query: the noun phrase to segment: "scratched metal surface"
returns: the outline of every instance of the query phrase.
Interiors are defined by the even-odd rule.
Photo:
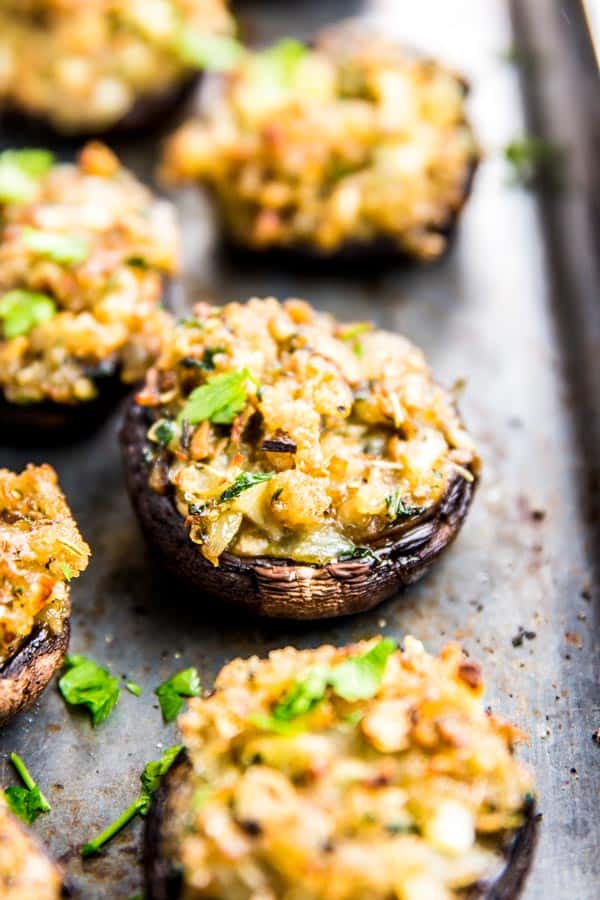
[[[460,66],[473,83],[471,110],[487,155],[453,249],[440,264],[350,280],[237,268],[214,254],[216,232],[203,204],[190,193],[177,197],[184,221],[187,274],[176,301],[181,309],[194,298],[242,299],[252,294],[299,295],[348,319],[371,317],[382,326],[402,330],[425,348],[439,378],[449,385],[459,375],[468,381],[461,407],[482,449],[485,475],[471,515],[455,547],[422,583],[368,615],[314,627],[252,621],[214,611],[210,600],[188,607],[185,596],[152,566],[125,496],[116,441],[118,413],[88,442],[56,450],[0,451],[0,464],[19,468],[30,460],[52,462],[94,555],[89,571],[73,585],[73,650],[89,655],[145,687],[139,700],[125,691],[112,717],[97,730],[64,706],[55,687],[0,735],[0,781],[12,781],[5,754],[14,749],[22,754],[52,803],[53,812],[37,821],[34,829],[65,866],[83,898],[126,898],[140,888],[140,821],[127,829],[100,857],[81,864],[78,847],[115,817],[136,794],[142,765],[176,740],[175,727],[164,727],[151,689],[175,670],[196,663],[207,686],[224,660],[285,645],[312,646],[324,641],[341,643],[383,630],[397,636],[415,633],[433,650],[455,637],[486,667],[490,704],[512,717],[532,736],[523,753],[536,771],[544,817],[540,844],[525,898],[596,898],[600,876],[600,818],[597,814],[600,754],[591,733],[600,726],[597,624],[592,563],[597,552],[598,448],[598,270],[591,239],[598,212],[593,160],[598,121],[589,51],[575,4],[516,2],[511,13],[503,0],[421,0],[418,4],[378,0],[361,9],[407,40]],[[509,185],[499,148],[524,130],[526,117],[553,137],[571,144],[568,187],[558,196],[534,196]],[[315,26],[358,10],[359,2],[279,2],[238,4],[249,39],[266,40],[288,32],[306,37]],[[516,39],[525,45],[533,34],[539,65],[525,70],[526,79],[499,57]],[[145,177],[150,177],[156,144],[125,147],[125,158]],[[521,626],[537,633],[516,648],[510,640]]]

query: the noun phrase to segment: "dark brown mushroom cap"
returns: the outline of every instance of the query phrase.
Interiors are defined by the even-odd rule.
[[[47,117],[34,115],[9,102],[2,104],[2,119],[7,132],[18,133],[20,140],[40,140],[44,142],[48,137],[65,142],[75,142],[81,139],[95,137],[110,141],[114,139],[133,138],[137,139],[154,131],[162,131],[175,125],[175,116],[181,112],[181,107],[192,93],[201,77],[201,73],[193,73],[163,91],[140,95],[127,113],[115,123],[107,127],[98,129],[84,128],[80,131],[61,132]]]
[[[434,561],[456,536],[471,503],[476,482],[468,482],[458,475],[449,485],[441,501],[421,517],[389,532],[377,542],[371,542],[372,556],[320,565],[313,565],[267,557],[243,558],[226,552],[221,555],[218,566],[213,566],[190,539],[183,518],[175,507],[172,496],[155,493],[148,484],[149,470],[144,451],[152,446],[147,439],[147,432],[153,421],[153,412],[132,400],[128,405],[120,436],[128,490],[145,536],[169,570],[199,591],[246,608],[255,614],[278,618],[303,619],[320,619],[356,613],[370,609],[422,576]]]
[[[74,439],[84,438],[99,427],[127,392],[129,388],[115,375],[97,381],[98,395],[90,401],[73,404],[62,404],[49,401],[27,404],[12,403],[3,398],[0,390],[0,427],[3,443],[13,446],[60,443]]]
[[[190,768],[190,762],[186,752],[182,750],[165,776],[155,796],[146,821],[143,858],[148,900],[181,900],[181,873],[165,852],[165,840],[169,815],[170,796],[184,783]],[[465,895],[465,900],[515,900],[519,895],[532,862],[537,841],[539,818],[533,800],[525,811],[525,822],[519,829],[509,834],[503,849],[504,863],[494,878],[488,882],[473,886]]]
[[[68,648],[70,633],[70,625],[67,617],[60,632],[54,634],[46,624],[36,627],[14,655],[0,669],[0,725],[4,724],[15,715],[29,707],[44,690],[62,663]]]

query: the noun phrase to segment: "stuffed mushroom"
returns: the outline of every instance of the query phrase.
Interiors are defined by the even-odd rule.
[[[298,299],[281,303],[272,298],[215,308],[199,303],[192,317],[176,326],[156,367],[150,370],[144,387],[129,404],[121,435],[128,486],[145,534],[170,568],[197,589],[243,605],[258,614],[297,618],[325,618],[370,608],[421,576],[456,534],[470,505],[479,471],[478,455],[449,395],[433,381],[422,352],[403,337],[375,329],[367,322],[343,324]]]
[[[446,248],[451,228],[467,196],[479,154],[465,111],[465,82],[452,71],[376,35],[342,27],[325,33],[312,49],[289,39],[263,52],[244,54],[235,70],[215,85],[201,118],[183,125],[168,142],[161,172],[167,183],[198,181],[208,186],[215,198],[229,239],[237,246],[256,251],[276,250],[299,256],[333,261],[408,256],[427,261],[437,258]]]
[[[128,171],[105,145],[88,143],[75,164],[55,164],[51,154],[40,150],[9,150],[0,155],[0,421],[8,440],[17,439],[29,429],[51,429],[62,437],[66,426],[81,431],[102,417],[128,385],[141,381],[147,368],[156,360],[170,317],[162,307],[166,277],[177,269],[178,233],[172,205],[158,199]]]
[[[150,812],[146,836],[147,889],[150,900],[285,900],[358,900],[451,900],[458,897],[507,899],[517,896],[532,856],[536,826],[532,777],[512,753],[520,730],[484,709],[481,669],[452,644],[435,657],[428,654],[418,640],[407,636],[402,651],[387,637],[338,648],[330,646],[300,651],[290,647],[271,652],[268,658],[235,659],[220,671],[213,692],[192,701],[180,721],[185,749],[169,771]]]
[[[65,896],[63,889],[63,874],[57,865],[50,860],[42,848],[33,837],[8,810],[0,792],[0,896],[5,900],[58,900]]]
[[[0,102],[6,111],[24,115],[28,120],[41,121],[68,135],[99,134],[109,131],[135,131],[160,121],[193,83],[198,72],[208,65],[226,65],[238,46],[230,36],[234,25],[224,0],[40,0],[4,0],[0,10]]]
[[[62,663],[69,643],[70,581],[87,567],[90,551],[82,538],[59,486],[55,471],[48,465],[37,466],[29,465],[20,475],[0,468],[0,725],[29,706],[45,688]]]

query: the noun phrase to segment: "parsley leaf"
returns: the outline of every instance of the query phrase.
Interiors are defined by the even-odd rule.
[[[140,813],[144,816],[148,812],[152,798],[159,786],[163,776],[169,770],[182,748],[180,744],[165,750],[160,760],[148,762],[145,767],[141,776],[142,788],[141,797],[145,804],[140,808]]]
[[[244,472],[237,476],[234,482],[226,489],[222,492],[219,498],[219,503],[227,502],[237,497],[246,490],[258,484],[268,481],[274,477],[275,472],[267,473],[262,473]]]
[[[120,697],[119,681],[95,662],[80,655],[67,655],[65,662],[66,671],[59,680],[59,688],[63,697],[68,704],[86,706],[90,712],[93,726],[97,726],[108,717]]]
[[[181,711],[184,705],[182,698],[198,696],[200,692],[200,684],[198,672],[195,667],[190,667],[177,673],[155,689],[155,693],[158,698],[163,718],[166,723],[173,721]]]
[[[357,700],[370,698],[376,693],[382,681],[389,656],[395,652],[396,644],[391,638],[382,638],[372,648],[362,655],[349,658],[332,670],[329,681],[335,693],[341,698],[351,702]]]
[[[23,228],[22,233],[23,242],[27,248],[36,253],[55,262],[71,265],[78,265],[85,261],[89,254],[89,246],[87,240],[80,235],[66,234],[38,229],[27,226]]]
[[[315,666],[307,670],[302,677],[296,680],[275,706],[271,715],[254,715],[249,718],[251,722],[261,728],[282,733],[290,733],[291,721],[308,713],[324,699],[328,686],[339,697],[350,702],[370,698],[376,693],[382,681],[389,656],[396,650],[396,643],[388,638],[382,638],[369,650],[361,655],[350,657],[336,667]]]
[[[231,36],[211,34],[202,34],[190,27],[182,25],[178,32],[176,40],[176,50],[180,60],[186,65],[196,68],[219,72],[230,70],[244,54],[244,48],[241,43]]]
[[[38,182],[50,169],[54,160],[53,154],[47,150],[25,149],[21,150],[6,150],[0,153],[0,202],[6,203],[21,202],[26,202],[32,199],[35,194]]]
[[[148,431],[147,435],[150,440],[158,444],[162,447],[168,447],[176,433],[177,429],[176,423],[172,419],[161,418],[152,425]]]
[[[290,720],[307,713],[324,698],[330,673],[325,666],[315,666],[307,671],[303,677],[295,682],[273,710],[273,717],[277,720]]]
[[[143,816],[147,814],[154,794],[158,788],[161,780],[173,763],[182,748],[181,744],[165,750],[160,760],[147,763],[140,777],[142,784],[142,789],[140,794],[120,816],[97,836],[82,847],[81,852],[82,857],[86,858],[96,853],[138,814]]]
[[[264,89],[270,93],[289,90],[293,86],[298,66],[307,53],[307,48],[304,44],[293,38],[285,38],[263,51],[252,55],[249,62],[248,75],[254,89]]]
[[[0,299],[0,318],[3,324],[3,334],[6,340],[22,335],[26,335],[36,326],[53,318],[57,310],[54,300],[45,294],[24,290],[17,289],[6,292]]]
[[[564,160],[564,148],[547,142],[539,137],[531,135],[519,139],[515,139],[506,146],[504,153],[506,160],[512,166],[514,181],[530,188],[543,176],[556,176],[556,167]]]
[[[200,359],[193,357],[185,357],[181,359],[179,364],[185,368],[194,368],[207,371],[211,371],[215,369],[214,359],[216,355],[227,352],[225,347],[208,347],[204,349],[202,357]]]
[[[66,563],[61,563],[61,569],[65,578],[67,582],[71,581],[73,577],[73,572],[70,566]]]
[[[25,786],[12,786],[7,788],[4,793],[8,805],[12,812],[27,824],[32,824],[40,814],[50,811],[51,807],[27,769],[22,759],[15,753],[10,753],[10,759]]]
[[[420,515],[424,512],[424,507],[412,506],[405,502],[401,494],[400,489],[396,489],[386,497],[386,504],[389,517],[393,520],[404,519]]]
[[[346,341],[352,341],[363,333],[371,331],[373,327],[372,323],[368,322],[358,322],[347,326],[340,331],[339,334],[340,339]]]
[[[245,384],[250,377],[249,371],[245,368],[239,371],[234,371],[214,376],[204,385],[197,387],[190,393],[184,406],[178,417],[178,423],[185,418],[192,426],[208,419],[215,424],[230,424],[238,413],[245,407],[247,394]]]

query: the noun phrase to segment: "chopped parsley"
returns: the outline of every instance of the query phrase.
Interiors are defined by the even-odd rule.
[[[32,824],[40,814],[51,811],[51,807],[27,769],[22,759],[15,753],[10,753],[10,759],[18,774],[23,782],[24,786],[10,786],[5,790],[4,795],[7,803],[12,812],[28,825]]]
[[[147,763],[140,777],[142,789],[139,795],[119,817],[98,835],[82,847],[81,852],[82,857],[86,858],[95,854],[138,814],[145,816],[149,809],[154,795],[163,777],[172,765],[182,748],[181,744],[166,750],[159,760]]]
[[[372,323],[368,322],[357,322],[342,329],[339,333],[340,339],[346,341],[352,341],[362,334],[373,329]]]
[[[183,408],[178,417],[178,422],[185,418],[192,425],[208,420],[216,424],[231,424],[236,416],[245,406],[247,397],[246,384],[247,380],[251,378],[250,372],[245,368],[239,371],[233,371],[214,376],[205,384],[194,389],[190,394]]]
[[[238,497],[241,493],[258,484],[268,481],[274,477],[275,472],[267,473],[262,473],[244,472],[237,476],[234,482],[226,489],[222,492],[219,498],[219,503],[226,502]]]
[[[70,705],[85,706],[89,710],[93,726],[97,726],[107,718],[118,701],[120,694],[119,681],[106,670],[93,661],[83,656],[70,654],[66,656],[64,664],[66,671],[59,680],[59,689],[65,701]]]
[[[61,569],[65,578],[67,582],[70,582],[73,577],[73,572],[70,566],[66,563],[61,563]]]
[[[44,294],[20,289],[16,289],[7,292],[0,299],[0,316],[4,338],[8,339],[27,334],[36,326],[53,318],[57,310],[56,304],[52,298]]]
[[[425,507],[412,506],[403,499],[400,489],[396,489],[386,497],[386,505],[389,518],[395,521],[409,518],[420,515],[425,511]]]
[[[156,443],[165,448],[170,444],[178,429],[176,424],[172,419],[161,418],[152,425],[148,431],[147,436],[152,442]]]
[[[330,676],[330,683],[336,695],[350,702],[373,697],[381,685],[388,659],[396,651],[396,644],[391,638],[382,638],[370,650],[358,656],[348,658],[338,666],[334,668]]]
[[[181,711],[184,705],[183,698],[199,696],[200,692],[200,684],[198,672],[195,667],[190,667],[177,673],[155,689],[155,693],[158,698],[161,710],[165,723],[173,721]]]
[[[201,34],[191,27],[182,25],[178,31],[176,42],[176,51],[181,61],[186,65],[196,68],[218,72],[230,70],[243,55],[245,51],[241,43],[234,38],[226,35],[206,34]]]
[[[291,89],[294,85],[299,64],[307,54],[307,48],[304,44],[293,38],[285,38],[263,51],[252,54],[249,59],[247,74],[248,79],[253,89],[269,97],[278,95]]]
[[[207,371],[213,371],[215,367],[214,359],[216,355],[227,352],[225,347],[207,347],[204,350],[201,358],[189,357],[185,357],[180,360],[180,365],[186,368],[195,368]]]
[[[27,202],[35,196],[39,180],[50,170],[54,160],[53,154],[49,151],[38,149],[23,149],[21,150],[6,150],[0,153],[0,202],[6,203]]]
[[[131,681],[127,681],[125,684],[126,689],[132,694],[137,697],[141,696],[142,690],[140,685],[135,682]]]
[[[78,265],[84,262],[89,254],[89,246],[87,240],[79,235],[48,231],[34,228],[28,226],[23,228],[22,233],[23,242],[28,249],[52,261],[69,265]]]
[[[349,702],[372,698],[381,684],[390,655],[396,650],[396,644],[391,638],[381,638],[376,644],[363,654],[351,657],[335,667],[315,666],[311,668],[300,678],[296,680],[273,708],[271,716],[255,715],[250,718],[251,722],[261,728],[289,734],[291,722],[295,719],[308,713],[324,699],[328,687],[339,697]]]
[[[539,137],[530,135],[514,140],[507,145],[504,151],[505,158],[512,168],[514,181],[527,187],[532,187],[542,176],[556,178],[557,168],[564,159],[564,148],[548,142]]]
[[[323,699],[328,684],[330,673],[326,666],[315,666],[307,671],[303,677],[295,682],[285,695],[277,704],[273,710],[273,717],[278,720],[290,720],[307,713]]]

